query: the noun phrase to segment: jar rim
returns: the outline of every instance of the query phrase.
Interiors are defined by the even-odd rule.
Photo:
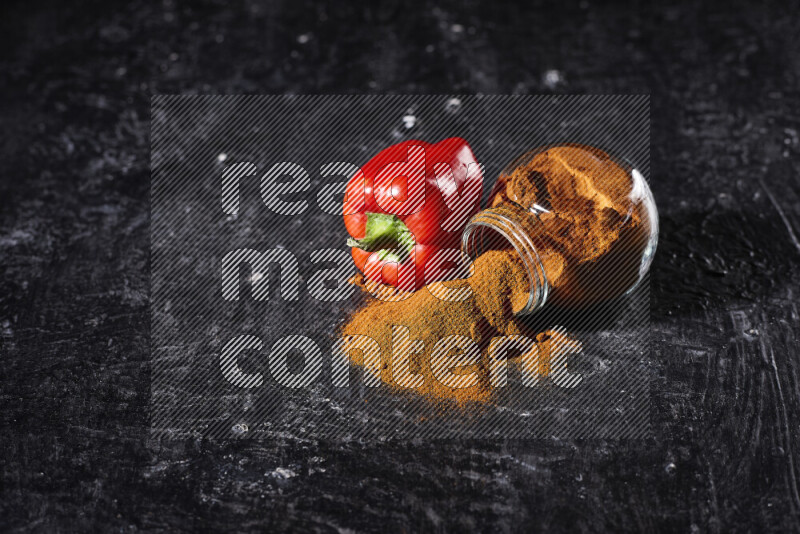
[[[617,155],[603,146],[595,145],[588,145],[583,143],[571,142],[555,142],[539,146],[522,153],[516,157],[510,162],[500,171],[499,176],[511,174],[516,168],[526,163],[535,156],[554,148],[563,147],[590,149],[596,150],[604,153],[610,159],[628,172],[638,167],[627,157]]]
[[[473,260],[486,251],[483,241],[485,229],[490,229],[504,238],[514,249],[525,267],[530,286],[528,302],[516,315],[528,315],[542,308],[547,300],[550,288],[542,262],[535,245],[525,230],[502,207],[484,209],[469,220],[462,234],[461,250]]]

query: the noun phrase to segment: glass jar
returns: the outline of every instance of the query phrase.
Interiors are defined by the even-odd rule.
[[[530,285],[528,302],[514,313],[522,315],[536,312],[548,302],[567,308],[580,308],[617,297],[633,290],[647,273],[656,249],[658,234],[658,216],[652,193],[642,174],[629,162],[587,145],[566,144],[541,147],[519,156],[502,171],[489,197],[489,207],[475,215],[467,224],[462,236],[462,250],[473,259],[489,249],[514,249],[527,272]]]

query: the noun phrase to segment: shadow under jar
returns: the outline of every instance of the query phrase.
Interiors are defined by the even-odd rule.
[[[578,144],[543,146],[519,156],[502,171],[490,195],[488,208],[478,213],[467,223],[462,238],[462,250],[473,259],[489,250],[514,250],[525,267],[530,285],[529,298],[522,308],[512,310],[521,315],[533,313],[548,303],[570,308],[580,308],[617,297],[633,290],[647,273],[656,248],[658,236],[658,216],[652,193],[642,174],[629,162],[612,156],[600,149]]]

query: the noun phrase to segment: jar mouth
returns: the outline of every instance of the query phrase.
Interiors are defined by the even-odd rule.
[[[507,214],[502,207],[487,209],[473,216],[467,224],[462,235],[461,247],[463,252],[473,260],[488,250],[499,250],[513,248],[517,253],[525,267],[530,286],[529,297],[524,307],[515,314],[520,316],[530,314],[543,307],[547,299],[549,291],[549,284],[540,258],[533,242],[529,236],[521,226],[513,220],[511,214]]]

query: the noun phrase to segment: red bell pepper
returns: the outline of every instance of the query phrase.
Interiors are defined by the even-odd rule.
[[[348,182],[344,203],[344,222],[351,237],[348,241],[355,264],[369,279],[409,291],[446,278],[450,272],[454,256],[460,248],[461,235],[466,222],[479,210],[483,183],[483,170],[465,139],[454,137],[432,144],[416,140],[410,140],[389,147],[377,154]],[[447,254],[445,248],[456,251]]]

